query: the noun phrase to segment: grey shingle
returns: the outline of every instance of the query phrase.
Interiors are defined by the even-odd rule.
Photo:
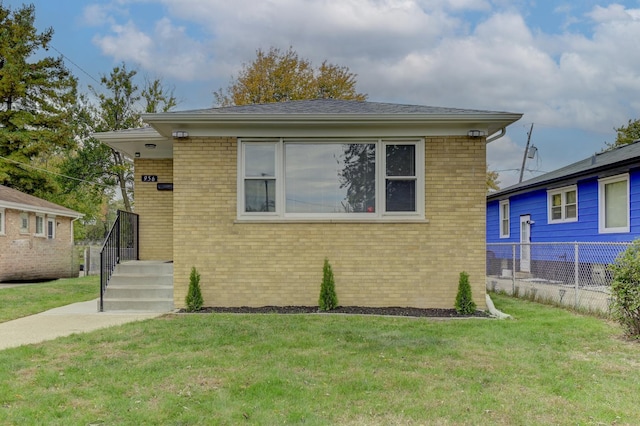
[[[447,115],[456,114],[495,114],[495,111],[491,111],[412,105],[347,100],[327,99],[316,99],[312,100],[306,100],[236,106],[176,112],[176,114],[185,113],[192,114],[196,113],[209,114],[372,114],[376,115],[385,114]]]
[[[631,143],[608,151],[594,154],[589,157],[553,171],[547,173],[489,194],[488,198],[495,198],[503,195],[521,191],[525,189],[532,189],[538,187],[543,187],[552,182],[589,175],[600,170],[614,167],[622,163],[630,163],[637,162],[640,166],[640,142]]]

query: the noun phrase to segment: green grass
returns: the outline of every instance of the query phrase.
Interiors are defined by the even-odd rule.
[[[225,425],[245,424],[366,425],[541,425],[631,425],[640,423],[640,408],[637,403],[640,386],[640,345],[624,341],[619,328],[603,320],[504,296],[493,296],[498,308],[514,316],[514,320],[469,319],[449,320],[333,315],[270,315],[205,314],[173,315],[34,345],[0,351],[0,424],[125,424],[202,424]]]
[[[50,282],[33,284],[17,287],[0,289],[0,323],[41,312],[57,307],[77,302],[87,301],[99,297],[100,292],[99,283],[99,276],[89,276],[79,278],[55,280]]]

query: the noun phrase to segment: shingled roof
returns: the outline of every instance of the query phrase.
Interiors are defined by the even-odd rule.
[[[323,114],[392,115],[447,115],[458,114],[462,115],[469,114],[495,114],[497,111],[490,111],[429,106],[412,105],[337,99],[315,99],[311,100],[304,100],[235,106],[174,112],[177,114],[195,114],[199,113],[206,114]]]
[[[0,208],[6,208],[36,212],[62,216],[79,218],[84,215],[80,213],[62,206],[22,192],[6,186],[0,185]]]
[[[628,168],[634,166],[640,167],[640,141],[599,153],[594,154],[589,157],[556,170],[525,181],[492,193],[487,196],[489,200],[498,198],[515,193],[519,193],[540,187],[546,187],[557,183],[584,178],[591,176],[596,176],[606,170],[617,170],[621,168]]]

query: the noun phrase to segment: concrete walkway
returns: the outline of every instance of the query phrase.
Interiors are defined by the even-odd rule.
[[[165,313],[147,312],[129,312],[125,311],[113,312],[97,312],[97,300],[75,303],[26,317],[6,322],[0,324],[0,350],[54,339],[58,337],[66,336],[76,333],[81,333],[141,320],[158,317]]]

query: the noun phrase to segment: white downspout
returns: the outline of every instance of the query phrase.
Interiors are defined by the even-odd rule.
[[[486,304],[490,314],[494,317],[500,319],[509,319],[513,318],[511,316],[500,311],[496,309],[489,295],[489,294],[486,293]]]
[[[486,139],[486,144],[487,144],[502,137],[506,134],[506,127],[504,127],[500,129],[500,133],[499,134]]]

